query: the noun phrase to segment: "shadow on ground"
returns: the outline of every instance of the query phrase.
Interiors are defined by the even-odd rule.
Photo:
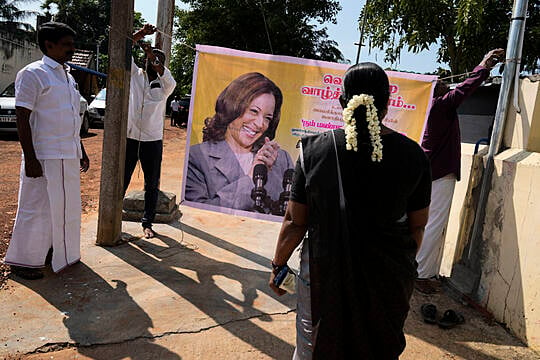
[[[230,333],[272,358],[282,358],[284,353],[289,353],[292,358],[293,346],[259,327],[250,321],[244,321],[241,331],[234,325],[235,321],[257,317],[263,320],[271,321],[270,317],[265,315],[256,308],[257,292],[261,292],[273,297],[273,293],[267,285],[269,275],[269,271],[260,271],[213,259],[204,255],[165,235],[157,234],[157,238],[167,245],[165,246],[157,245],[153,242],[141,239],[113,248],[107,248],[111,253],[169,288],[206,314]],[[270,260],[261,256],[204,232],[186,225],[176,223],[185,231],[254,262],[268,266]],[[242,289],[243,301],[233,297],[216,284],[215,279],[219,275],[240,283]],[[290,296],[276,299],[289,308],[294,308],[295,299]],[[176,267],[196,272],[198,281],[176,271]]]

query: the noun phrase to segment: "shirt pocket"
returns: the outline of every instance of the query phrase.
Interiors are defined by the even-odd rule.
[[[65,100],[70,99],[70,89],[71,85],[67,83],[67,79],[63,81],[55,77],[51,77],[48,82],[42,94],[42,98],[43,104],[46,108],[51,108],[65,110],[67,109],[67,104],[70,104],[70,102]]]

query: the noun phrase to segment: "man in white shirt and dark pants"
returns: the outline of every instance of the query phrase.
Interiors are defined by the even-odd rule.
[[[180,124],[178,123],[179,117],[179,112],[180,104],[176,96],[174,98],[170,105],[171,109],[171,126],[179,126]]]
[[[50,22],[42,25],[38,32],[38,40],[40,48],[44,55],[42,59],[25,66],[17,75],[15,85],[17,125],[19,138],[23,152],[21,168],[18,210],[10,243],[4,262],[10,265],[13,273],[26,279],[37,279],[44,276],[40,268],[44,267],[48,251],[52,249],[52,271],[57,272],[80,260],[80,228],[81,218],[80,173],[89,170],[89,161],[79,136],[81,121],[79,113],[80,95],[74,79],[67,71],[65,63],[71,59],[75,51],[74,42],[75,32],[68,26],[61,23]]]
[[[142,224],[145,237],[150,238],[155,235],[151,227],[155,217],[159,188],[163,143],[163,124],[167,99],[174,90],[176,83],[170,71],[165,66],[165,55],[161,50],[153,48],[148,43],[139,43],[146,54],[145,69],[140,68],[132,61],[126,152],[125,174],[124,181],[124,194],[128,187],[134,170],[139,159],[144,176],[145,203]],[[143,28],[133,34],[133,40],[138,43],[144,36],[153,34],[157,29],[153,26],[147,23]]]

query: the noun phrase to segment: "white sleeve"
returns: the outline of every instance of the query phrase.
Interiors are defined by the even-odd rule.
[[[132,59],[131,66],[131,74],[132,76],[138,73],[139,68],[136,64],[133,57],[130,59]]]
[[[16,106],[23,107],[28,109],[32,111],[35,107],[37,102],[38,97],[41,92],[41,88],[42,86],[36,75],[30,71],[26,70],[21,70],[17,75],[15,83],[15,88]]]
[[[176,82],[172,75],[172,74],[168,68],[164,67],[164,73],[160,77],[159,73],[158,76],[161,81],[165,95],[168,96],[173,92],[176,86]]]

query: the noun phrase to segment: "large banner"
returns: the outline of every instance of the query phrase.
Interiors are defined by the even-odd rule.
[[[182,190],[182,198],[187,206],[281,222],[287,202],[293,171],[298,154],[297,144],[300,137],[343,127],[342,108],[338,100],[341,93],[342,77],[349,65],[281,56],[261,54],[216,47],[198,45],[193,80]],[[422,138],[436,77],[388,71],[391,96],[384,124],[420,143]]]

